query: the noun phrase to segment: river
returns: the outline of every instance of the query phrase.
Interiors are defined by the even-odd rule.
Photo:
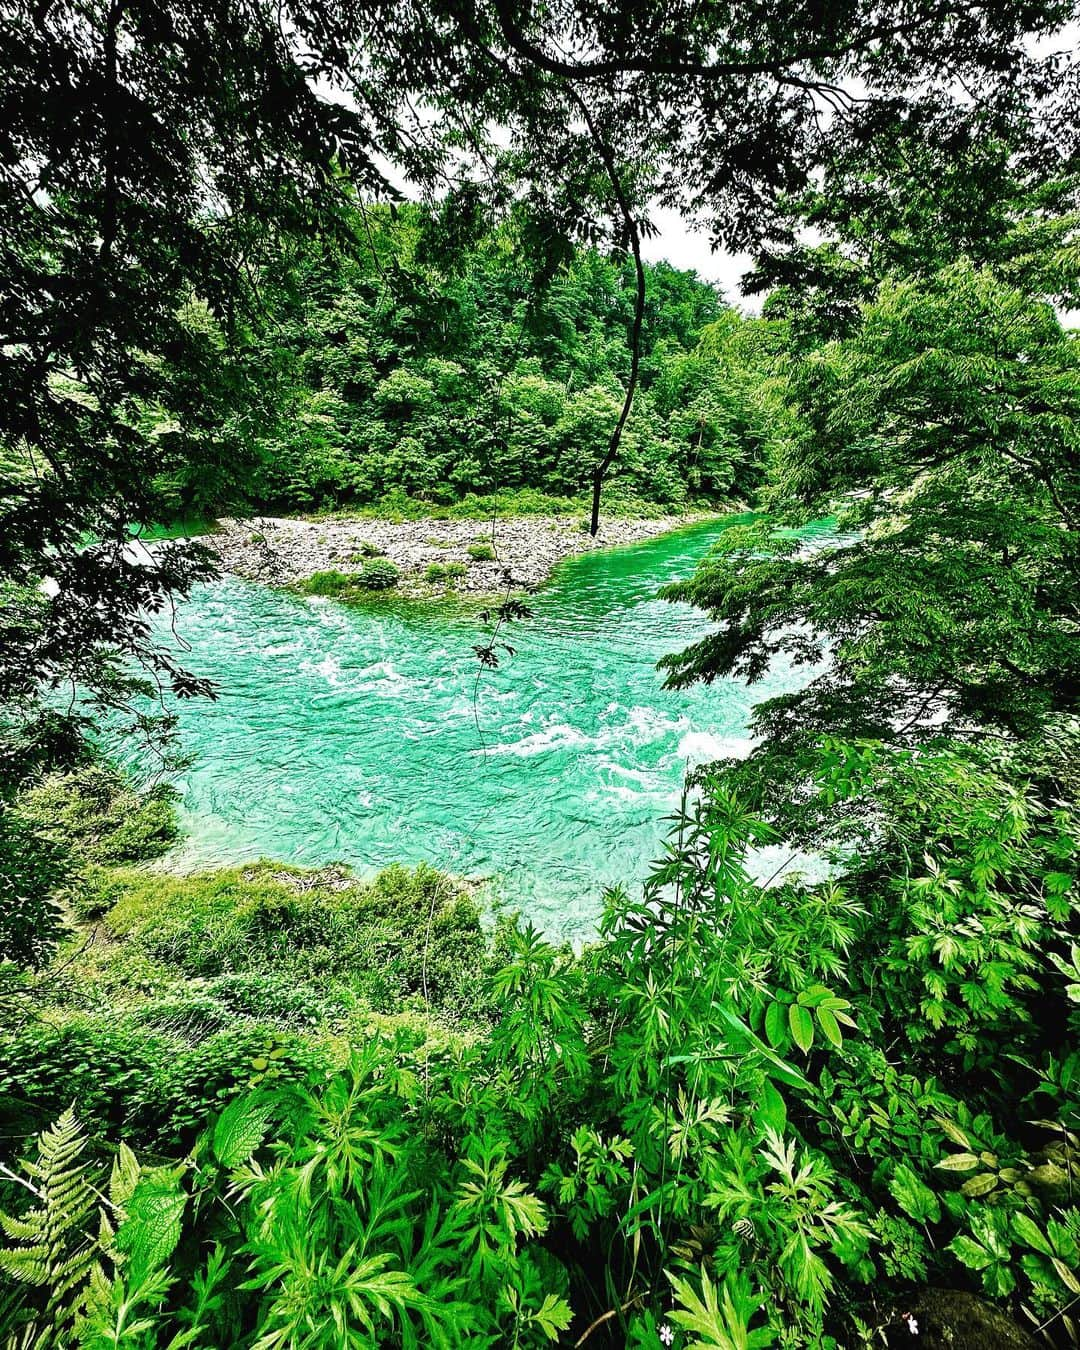
[[[549,932],[580,938],[593,930],[604,885],[643,879],[689,766],[746,750],[752,702],[803,684],[807,673],[778,666],[753,691],[733,679],[678,692],[665,690],[654,663],[709,631],[706,615],[655,598],[659,586],[688,574],[725,525],[713,521],[631,547],[579,556],[561,565],[532,602],[534,617],[505,631],[516,652],[479,676],[472,644],[481,639],[475,615],[453,604],[440,611],[399,602],[367,610],[296,596],[231,578],[199,587],[180,612],[179,629],[192,648],[186,664],[220,682],[218,702],[192,701],[178,707],[183,744],[195,762],[178,780],[186,840],[169,861],[183,869],[267,857],[313,866],[341,859],[364,871],[400,860],[493,879],[495,894]]]

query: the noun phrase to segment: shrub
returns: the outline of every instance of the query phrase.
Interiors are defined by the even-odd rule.
[[[273,972],[253,972],[227,975],[208,981],[204,987],[205,993],[229,1013],[263,1021],[272,1021],[299,1028],[317,1026],[327,1014],[341,1011],[341,1003],[322,991],[300,983],[291,977]]]
[[[335,569],[316,572],[297,583],[297,588],[305,594],[328,597],[335,597],[354,587],[357,579],[355,574],[347,574]]]
[[[373,559],[364,564],[356,579],[358,586],[364,589],[373,590],[389,589],[396,585],[400,575],[397,567],[390,560],[380,559]]]
[[[28,826],[59,846],[68,848],[81,860],[105,864],[121,864],[155,859],[166,853],[179,837],[175,790],[163,783],[143,793],[134,788],[121,772],[106,764],[90,764],[67,774],[57,773],[48,775],[18,799],[17,813]]]
[[[183,975],[212,981],[204,989],[237,1010],[309,1026],[312,1007],[301,992],[288,1001],[285,989],[319,988],[322,1015],[334,1015],[342,1008],[333,985],[367,1001],[376,1012],[397,1013],[409,1000],[422,998],[447,1016],[474,1016],[480,1009],[476,978],[492,960],[475,901],[452,880],[430,868],[391,867],[371,881],[343,887],[321,883],[318,874],[294,872],[268,864],[195,876],[153,876],[133,870],[113,873],[117,899],[104,924],[117,937],[127,937],[141,956]]]
[[[477,542],[469,545],[467,551],[470,558],[475,561],[489,561],[495,559],[495,553],[491,544],[487,542]]]
[[[459,562],[449,562],[444,564],[432,561],[426,568],[424,574],[426,580],[433,583],[441,581],[452,582],[466,575],[468,571],[466,564]]]
[[[88,1018],[59,1028],[35,1022],[0,1044],[0,1119],[35,1128],[77,1102],[81,1117],[97,1129],[115,1131],[142,1147],[183,1148],[213,1113],[239,1091],[269,1080],[298,1081],[329,1066],[326,1054],[310,1041],[305,1044],[273,1027],[233,1027],[202,1037],[193,1046],[148,1025],[154,1016]]]
[[[0,967],[6,962],[35,969],[46,962],[54,948],[62,930],[61,913],[56,899],[70,879],[70,870],[60,847],[26,826],[11,810],[0,805]]]

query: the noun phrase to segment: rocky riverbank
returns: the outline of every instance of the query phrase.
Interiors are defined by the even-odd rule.
[[[565,558],[594,549],[637,543],[705,518],[702,514],[651,518],[610,518],[603,521],[594,540],[576,517],[522,516],[492,521],[425,519],[397,522],[365,518],[310,519],[258,517],[247,520],[224,520],[212,540],[226,572],[275,585],[294,585],[320,572],[356,573],[371,557],[385,557],[400,571],[398,590],[414,596],[452,587],[457,591],[483,594],[503,590],[507,584],[527,590],[545,581],[554,566]],[[451,578],[437,574],[450,564]]]

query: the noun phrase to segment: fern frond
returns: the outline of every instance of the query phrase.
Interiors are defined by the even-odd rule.
[[[88,1226],[97,1204],[97,1192],[91,1181],[91,1165],[81,1158],[88,1141],[72,1109],[67,1110],[55,1124],[38,1136],[37,1158],[23,1163],[23,1174],[37,1184],[26,1183],[41,1203],[21,1216],[0,1216],[0,1227],[7,1238],[20,1245],[0,1249],[0,1271],[15,1283],[48,1291],[41,1331],[34,1345],[44,1347],[64,1344],[64,1330],[74,1319],[99,1246]]]
[[[48,1246],[38,1244],[34,1246],[0,1251],[0,1271],[11,1279],[21,1283],[40,1287],[49,1283],[51,1274],[50,1253]]]
[[[20,1218],[9,1216],[0,1212],[0,1228],[11,1240],[33,1243],[40,1233],[40,1220],[43,1216],[40,1211],[36,1211],[37,1219],[27,1216]]]

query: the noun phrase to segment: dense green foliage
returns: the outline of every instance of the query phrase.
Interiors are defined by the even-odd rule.
[[[526,488],[556,498],[582,493],[611,436],[627,375],[633,294],[624,268],[592,249],[575,251],[539,291],[522,265],[524,223],[515,217],[494,229],[475,223],[476,237],[453,254],[438,251],[444,217],[410,207],[391,214],[367,207],[363,217],[371,248],[356,258],[325,248],[288,260],[284,284],[276,273],[262,294],[271,318],[259,359],[264,370],[277,372],[274,436],[259,441],[260,460],[248,490],[263,507],[305,509],[382,500],[395,491],[443,506],[468,495]],[[742,361],[694,360],[694,355],[718,323],[714,345],[740,326],[712,288],[664,264],[647,267],[640,389],[611,482],[612,494],[670,503],[696,497],[745,498],[755,489],[768,416],[744,350]],[[177,509],[215,505],[195,464],[162,490],[173,493]]]
[[[597,1317],[611,1342],[656,1347],[665,1322],[688,1345],[850,1344],[900,1316],[881,1291],[972,1273],[993,1296],[1018,1288],[1040,1319],[1052,1317],[1077,1284],[1079,1216],[1069,1194],[1075,1155],[1075,1054],[1039,1057],[1047,1030],[1078,1025],[1077,971],[1055,957],[1072,906],[1056,869],[1070,868],[1077,840],[1051,832],[1000,784],[1006,804],[935,759],[895,785],[895,810],[936,822],[924,858],[893,866],[876,894],[860,874],[810,887],[794,879],[764,891],[744,871],[744,849],[770,835],[713,780],[679,818],[643,901],[610,895],[601,945],[573,958],[527,930],[505,931],[492,952],[469,907],[434,874],[389,874],[368,890],[341,877],[255,870],[167,882],[141,873],[113,874],[99,895],[111,941],[41,1025],[8,1037],[0,1086],[16,1110],[58,1117],[72,1092],[91,1130],[128,1138],[114,1168],[144,1167],[134,1188],[104,1204],[105,1227],[86,1249],[73,1189],[85,1185],[107,1196],[107,1157],[85,1147],[32,1196],[14,1196],[4,1269],[31,1289],[14,1319],[34,1318],[45,1344],[165,1343],[194,1323],[209,1344],[540,1344],[581,1333]],[[455,1007],[453,988],[478,994],[471,1034],[441,1032],[425,1017],[374,1015],[423,994],[419,1007]],[[819,784],[842,801],[864,794],[880,765],[866,753],[823,761]],[[998,1090],[1004,1043],[1021,1063],[1024,1097],[1006,1111]],[[43,1139],[35,1168],[47,1170],[58,1138],[80,1130],[64,1117]],[[1035,986],[1058,1010],[1033,1022],[1026,994]],[[1021,885],[1026,929],[1005,922]],[[106,1001],[107,1016],[81,1010],[90,991]],[[885,1048],[905,1038],[902,1066]],[[1020,1130],[1017,1114],[1050,1119]]]
[[[309,5],[293,13],[252,0],[14,7],[0,30],[0,195],[3,211],[0,365],[0,1335],[6,1350],[599,1345],[710,1350],[912,1344],[924,1287],[977,1291],[1057,1345],[1076,1344],[1080,1288],[1080,365],[1060,312],[1078,297],[1075,62],[1031,52],[1075,11],[1071,4],[892,0],[839,6]],[[146,868],[178,834],[170,790],[138,791],[86,750],[78,690],[147,737],[169,732],[130,704],[141,691],[207,695],[145,621],[214,568],[205,550],[173,543],[133,556],[131,522],[222,503],[457,512],[574,502],[609,460],[613,499],[669,504],[758,493],[758,523],[728,531],[696,576],[670,589],[713,615],[717,631],[664,664],[673,683],[762,675],[779,654],[814,668],[805,690],[758,706],[752,754],[698,774],[644,894],[609,893],[597,942],[575,953],[512,921],[486,928],[477,898],[434,871],[392,869],[372,881],[269,864],[183,878]],[[743,320],[690,275],[639,262],[648,202],[695,206],[726,244],[755,248],[764,317]],[[309,587],[343,596],[394,585],[394,567],[373,554]],[[829,546],[800,552],[791,527],[829,514],[838,524]],[[772,841],[792,855],[764,884],[751,875],[753,849]],[[405,175],[427,204],[400,208],[378,162]],[[807,853],[829,864],[823,881],[796,872]]]

